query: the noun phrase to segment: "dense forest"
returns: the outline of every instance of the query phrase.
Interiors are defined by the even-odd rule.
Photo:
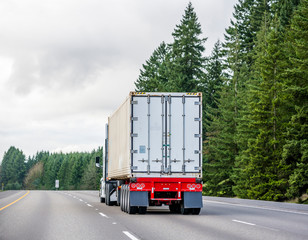
[[[102,173],[101,169],[95,168],[95,160],[96,156],[102,156],[102,147],[89,153],[52,153],[43,151],[39,152],[34,156],[26,158],[22,151],[14,147],[10,147],[9,149],[4,155],[1,166],[0,173],[0,180],[4,185],[5,190],[33,189],[38,190],[49,189],[55,189],[55,179],[59,180],[59,189],[61,190],[98,189],[99,183]]]
[[[234,8],[233,19],[226,30],[222,41],[217,41],[210,56],[205,56],[206,34],[202,33],[202,29],[193,6],[189,3],[180,22],[173,31],[173,43],[162,42],[142,66],[139,76],[135,83],[136,91],[161,92],[203,92],[203,155],[204,167],[203,171],[204,193],[207,195],[281,201],[296,199],[300,202],[307,200],[308,188],[308,55],[308,0],[239,0]],[[19,149],[12,147],[5,153],[0,170],[0,182],[5,183],[6,189],[18,189],[23,187],[30,189],[53,189],[55,179],[60,179],[60,189],[97,189],[100,170],[95,168],[95,156],[102,156],[102,148],[90,153],[57,153],[39,152],[34,156],[27,159]]]
[[[210,56],[205,56],[206,36],[202,32],[198,18],[191,3],[187,7],[180,23],[173,31],[173,43],[162,42],[143,65],[135,85],[137,91],[203,92],[203,116],[204,162],[203,177],[205,194],[216,196],[235,196],[243,198],[282,201],[297,198],[299,202],[307,199],[308,179],[308,84],[308,0],[240,0],[235,6],[231,23],[225,32],[223,42],[217,41]]]

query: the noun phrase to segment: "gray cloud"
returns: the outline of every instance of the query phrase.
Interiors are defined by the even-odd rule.
[[[60,150],[89,150],[103,144],[104,126],[108,117],[134,88],[134,82],[137,78],[142,65],[150,56],[153,51],[162,41],[172,42],[171,34],[181,19],[188,1],[170,0],[147,1],[137,0],[130,1],[120,0],[111,1],[103,0],[24,0],[1,0],[0,6],[0,161],[4,152],[12,145],[23,149],[27,155],[32,154],[41,149],[53,151]],[[195,8],[205,36],[209,38],[206,44],[207,56],[218,37],[222,39],[224,30],[229,24],[235,0],[223,0],[211,1],[195,0],[191,2]]]

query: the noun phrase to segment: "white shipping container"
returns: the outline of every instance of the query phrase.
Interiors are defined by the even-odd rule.
[[[134,177],[202,177],[202,93],[147,93],[131,92],[125,101],[108,120],[108,153],[107,174],[107,179],[124,179]]]

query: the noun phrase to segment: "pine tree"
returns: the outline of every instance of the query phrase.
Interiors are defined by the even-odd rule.
[[[172,44],[170,45],[171,49],[171,55],[169,67],[169,82],[172,91],[185,92],[190,92],[197,91],[198,85],[200,84],[200,80],[204,77],[204,72],[205,58],[203,55],[204,49],[204,44],[207,38],[201,38],[202,31],[201,29],[201,25],[198,21],[198,18],[190,1],[185,11],[183,17],[180,24],[176,26],[175,30],[172,34],[174,40]]]
[[[293,198],[297,197],[300,198],[303,194],[308,193],[308,103],[308,86],[307,82],[308,76],[308,0],[302,0],[291,22],[291,27],[288,33],[288,51],[290,62],[289,66],[286,72],[287,83],[287,87],[286,91],[291,95],[291,101],[294,104],[291,118],[287,133],[287,141],[283,148],[283,159],[285,164],[292,165],[292,172],[289,179],[289,188],[287,193],[288,197]]]
[[[6,185],[5,188],[8,189],[20,189],[24,179],[26,169],[25,160],[25,156],[21,150],[13,146],[9,148],[9,149],[4,155],[1,166],[1,176],[2,182]]]
[[[207,127],[210,125],[214,117],[218,112],[218,102],[220,98],[220,93],[223,82],[224,74],[223,70],[224,70],[222,54],[222,46],[220,41],[218,40],[215,44],[210,57],[208,58],[207,63],[205,67],[206,73],[201,81],[199,85],[199,89],[203,94],[203,99],[202,97],[203,103],[203,137],[204,141],[206,138],[206,134],[208,131]]]
[[[237,145],[235,141],[235,130],[236,132],[234,117],[233,89],[224,84],[224,86],[221,92],[221,98],[218,103],[219,111],[219,115],[214,116],[213,120],[209,126],[207,135],[208,139],[208,142],[205,148],[204,155],[206,159],[204,165],[203,178],[205,182],[205,192],[207,195],[222,196],[234,196],[232,188],[234,184],[232,178],[235,155],[237,155]]]
[[[59,179],[60,185],[61,186],[59,186],[61,190],[68,189],[69,183],[69,171],[70,167],[69,164],[68,155],[65,155],[59,170],[57,175],[57,179]]]
[[[82,176],[83,172],[82,165],[82,160],[80,155],[76,153],[74,153],[72,157],[72,161],[73,163],[71,171],[70,180],[70,185],[75,189],[79,189],[80,185],[80,183]]]
[[[241,173],[236,182],[235,193],[247,198],[270,200],[283,200],[285,197],[285,190],[287,185],[286,176],[288,166],[282,164],[281,159],[282,147],[284,143],[284,134],[289,117],[286,107],[286,96],[283,90],[285,83],[282,75],[286,67],[285,56],[283,45],[283,34],[280,30],[277,18],[275,18],[270,31],[267,35],[262,35],[258,42],[262,46],[255,63],[257,73],[261,79],[253,82],[256,86],[252,86],[250,93],[252,96],[250,102],[248,102],[248,108],[250,113],[247,117],[248,125],[255,133],[248,141],[248,146],[246,150],[242,151],[238,158],[238,163],[241,163]],[[243,192],[245,188],[247,192]]]
[[[142,65],[143,69],[140,70],[140,75],[135,83],[136,91],[159,92],[168,91],[167,86],[168,81],[167,64],[170,50],[168,46],[165,42],[162,42],[157,49],[155,49],[152,55],[146,63]]]

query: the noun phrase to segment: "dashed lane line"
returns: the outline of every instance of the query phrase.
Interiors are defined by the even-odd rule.
[[[92,207],[94,207],[92,205],[88,204],[87,205],[87,206]]]
[[[138,238],[133,235],[129,232],[128,231],[124,231],[122,232],[132,240],[140,240]]]
[[[235,222],[248,225],[262,228],[267,229],[273,231],[280,231],[277,229],[273,228],[260,225],[259,225],[252,223],[247,222],[234,219],[231,221]]]
[[[242,221],[234,219],[231,221],[244,224],[248,225],[255,226],[256,224]]]
[[[0,211],[1,211],[10,206],[17,202],[29,194],[29,191],[26,191],[28,192],[21,197],[16,200],[1,208],[0,207]]]
[[[103,213],[99,212],[101,213],[99,213],[102,217],[109,218],[108,216]]]
[[[251,206],[242,204],[228,203],[216,201],[208,200],[204,200],[202,201],[206,204],[208,202],[221,204],[228,205],[243,207],[258,209],[274,211],[289,213],[304,215],[308,215],[308,213],[302,212],[292,211],[290,210],[278,209],[266,207],[256,206]]]

